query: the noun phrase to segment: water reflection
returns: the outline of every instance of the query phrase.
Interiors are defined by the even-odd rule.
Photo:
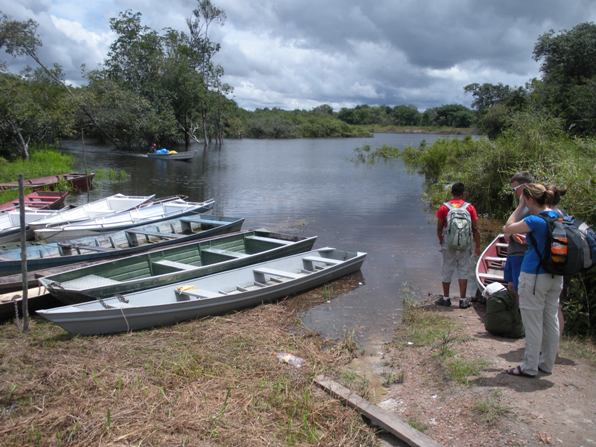
[[[435,240],[434,220],[421,198],[424,180],[420,175],[407,172],[401,160],[371,165],[353,162],[355,148],[368,144],[372,150],[384,144],[402,147],[436,140],[440,136],[424,134],[378,134],[374,138],[360,139],[240,140],[228,140],[219,148],[192,147],[200,153],[190,162],[163,161],[124,154],[112,154],[104,148],[86,145],[86,157],[88,166],[125,169],[130,175],[130,180],[118,185],[100,184],[91,194],[91,200],[117,192],[132,194],[156,193],[161,196],[183,194],[194,200],[216,199],[215,212],[230,216],[242,216],[246,218],[245,228],[267,227],[276,230],[319,236],[316,247],[333,246],[344,249],[365,251],[369,254],[362,270],[362,285],[335,298],[303,312],[302,319],[305,325],[330,337],[339,338],[349,331],[354,331],[361,340],[390,336],[400,318],[401,302],[400,290],[404,282],[423,293],[437,290],[440,259]],[[81,148],[76,142],[65,146],[78,152]]]

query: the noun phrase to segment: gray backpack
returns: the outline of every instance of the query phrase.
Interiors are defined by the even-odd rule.
[[[445,202],[445,206],[450,210],[447,215],[446,236],[447,248],[455,250],[466,250],[470,248],[472,244],[472,225],[471,216],[467,208],[469,203],[465,202],[459,207],[453,206],[450,202]]]

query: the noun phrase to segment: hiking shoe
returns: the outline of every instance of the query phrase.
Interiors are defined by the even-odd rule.
[[[468,298],[463,298],[459,300],[459,308],[465,309],[470,307],[471,306],[470,299]]]
[[[448,298],[440,297],[439,299],[435,301],[435,303],[436,305],[449,307],[451,306],[451,302],[450,298]]]

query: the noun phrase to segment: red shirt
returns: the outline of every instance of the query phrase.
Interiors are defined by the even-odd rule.
[[[445,204],[442,204],[436,212],[436,216],[439,221],[443,222],[443,226],[446,226],[446,221],[449,209]],[[477,212],[472,204],[468,204],[467,208],[466,208],[470,215],[472,222],[474,222],[478,220]],[[462,199],[453,199],[448,202],[456,207],[460,207],[466,202]]]

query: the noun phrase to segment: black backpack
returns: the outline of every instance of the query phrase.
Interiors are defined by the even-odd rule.
[[[585,262],[584,257],[586,242],[585,237],[573,220],[559,216],[555,218],[549,216],[545,214],[538,214],[547,224],[547,230],[545,243],[543,247],[539,247],[534,236],[531,232],[528,234],[540,257],[542,266],[546,272],[556,275],[573,275],[579,273],[585,269]]]

